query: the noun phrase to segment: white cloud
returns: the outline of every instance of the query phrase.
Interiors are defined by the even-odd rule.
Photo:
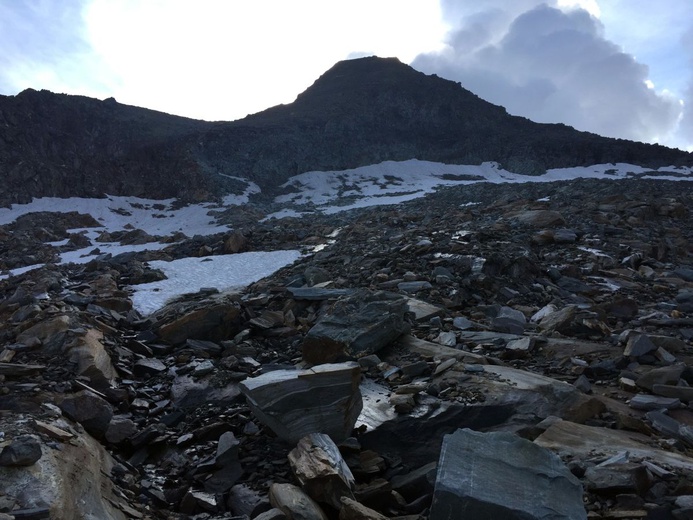
[[[448,39],[448,47],[442,52],[425,53],[416,58],[413,65],[420,70],[456,80],[483,98],[507,108],[510,113],[527,117],[540,122],[563,122],[577,128],[609,136],[652,142],[666,142],[672,138],[681,113],[681,105],[674,95],[648,87],[649,68],[606,38],[604,26],[594,15],[599,7],[593,2],[593,15],[575,6],[564,10],[535,1],[522,2],[507,9],[495,1],[483,2],[484,9],[476,8],[465,13],[447,10],[446,17],[458,20]]]

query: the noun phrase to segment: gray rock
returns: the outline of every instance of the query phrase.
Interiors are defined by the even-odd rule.
[[[429,282],[425,281],[407,281],[401,282],[397,285],[398,290],[408,293],[415,293],[419,291],[428,289],[432,289],[433,287]]]
[[[9,445],[4,447],[0,453],[0,466],[28,466],[32,465],[40,459],[42,455],[41,445],[36,439],[31,436],[26,435],[15,438]]]
[[[145,359],[140,359],[135,362],[133,369],[134,374],[138,376],[153,376],[161,373],[166,370],[166,366],[163,362],[158,359],[152,358],[143,358]]]
[[[464,317],[455,317],[453,320],[453,327],[460,330],[467,330],[472,328],[475,326],[472,321]]]
[[[628,338],[624,352],[624,356],[639,357],[654,351],[658,349],[646,334],[631,333]]]
[[[282,370],[274,371],[244,380],[240,385],[241,391],[245,394],[251,409],[256,417],[275,432],[282,439],[295,445],[301,438],[311,433],[325,433],[338,442],[350,436],[363,405],[359,385],[361,374],[358,363],[348,362],[337,364],[322,364],[306,370]]]
[[[666,397],[675,398],[687,403],[693,401],[693,387],[661,384],[655,384],[651,386],[653,394]]]
[[[637,386],[652,391],[655,384],[666,385],[673,385],[677,384],[686,366],[680,364],[679,365],[669,366],[652,369],[646,372],[636,379]]]
[[[482,433],[464,429],[444,437],[430,518],[436,520],[467,518],[483,519],[528,520],[587,519],[582,500],[582,486],[555,454],[527,440],[505,432]]]
[[[330,289],[315,287],[287,287],[287,289],[294,298],[298,300],[317,301],[321,301],[340,298],[354,293],[354,289]]]
[[[64,414],[71,419],[79,423],[92,435],[97,438],[102,438],[108,430],[110,422],[113,416],[113,411],[109,403],[100,397],[88,391],[82,391],[69,398],[64,399],[59,405]]]
[[[137,427],[133,421],[129,418],[124,416],[114,416],[111,420],[105,433],[105,438],[109,443],[118,444],[134,436],[137,431]]]
[[[624,493],[636,493],[642,496],[646,493],[651,484],[647,470],[643,465],[632,463],[620,463],[607,466],[595,466],[586,469],[585,476],[586,486],[589,490],[602,495],[614,495]]]
[[[391,343],[407,330],[408,326],[404,318],[407,312],[407,300],[399,296],[381,292],[372,293],[367,291],[360,291],[354,295],[341,299],[335,303],[331,313],[320,319],[305,336],[302,347],[303,359],[312,364],[328,363],[338,361],[345,356],[358,357],[374,353]]]
[[[636,394],[630,401],[629,406],[632,408],[642,410],[650,410],[673,409],[681,407],[681,403],[679,399],[666,397],[654,396],[646,394]]]

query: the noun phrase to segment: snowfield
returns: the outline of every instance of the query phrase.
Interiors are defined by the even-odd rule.
[[[624,163],[553,169],[540,176],[525,176],[503,169],[498,163],[490,162],[479,165],[452,165],[412,159],[400,162],[388,161],[378,164],[341,171],[311,171],[294,176],[283,185],[290,193],[276,197],[274,202],[281,208],[260,220],[300,217],[317,211],[330,214],[351,209],[380,205],[391,205],[421,197],[442,186],[465,185],[481,182],[503,183],[551,182],[579,178],[610,179],[645,178],[680,181],[693,181],[693,167],[664,167],[654,170]],[[215,212],[247,204],[261,189],[255,184],[239,177],[231,177],[247,184],[242,194],[224,196],[222,204],[208,203],[180,206],[175,199],[158,200],[113,196],[97,199],[75,198],[38,198],[27,204],[16,204],[9,208],[0,208],[0,225],[10,224],[23,215],[34,212],[75,212],[91,215],[101,226],[70,231],[83,233],[91,241],[91,246],[61,254],[61,263],[85,263],[100,254],[162,249],[168,245],[157,242],[126,246],[116,243],[95,242],[96,237],[105,231],[110,233],[130,229],[140,229],[153,236],[170,236],[180,231],[189,237],[229,231],[229,227],[217,221]],[[171,262],[150,262],[151,267],[163,269],[169,280],[134,287],[134,306],[144,315],[152,313],[177,295],[198,291],[202,287],[216,288],[221,291],[238,290],[293,262],[300,257],[299,251],[276,251],[182,259]],[[42,267],[38,264],[21,268],[0,275],[0,279]]]

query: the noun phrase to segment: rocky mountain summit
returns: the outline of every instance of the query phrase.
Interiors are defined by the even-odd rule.
[[[517,173],[538,174],[549,168],[623,162],[649,167],[691,164],[691,154],[654,145],[605,138],[558,124],[539,124],[507,114],[503,108],[485,102],[452,81],[420,73],[397,60],[371,57],[337,63],[291,104],[278,106],[233,122],[197,121],[121,104],[111,98],[103,101],[29,89],[15,96],[0,96],[0,206],[30,201],[32,197],[127,195],[155,198],[177,197],[189,201],[213,200],[227,193],[242,193],[246,180],[259,184],[263,195],[273,195],[290,176],[316,170],[340,170],[383,162],[416,159],[458,164],[476,164],[492,160]]]
[[[168,240],[161,249],[97,256],[85,264],[53,264],[0,280],[0,518],[199,519],[400,519],[505,518],[684,519],[693,517],[693,356],[692,194],[688,182],[638,179],[580,180],[527,184],[478,184],[442,188],[426,197],[398,204],[303,217],[261,220],[260,206],[223,215],[234,230],[206,237],[151,237],[134,228],[115,238],[127,243]],[[146,317],[133,308],[132,287],[165,277],[148,262],[191,256],[208,259],[218,255],[295,248],[306,252],[298,261],[238,293],[208,288],[183,296]],[[81,235],[66,230],[90,226],[90,216],[31,214],[0,228],[2,242],[22,251],[23,262],[6,250],[0,258],[6,264],[56,260],[56,248],[78,248]]]

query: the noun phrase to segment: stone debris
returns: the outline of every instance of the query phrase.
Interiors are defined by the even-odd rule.
[[[690,408],[693,384],[693,292],[689,214],[693,202],[677,183],[632,180],[632,184],[591,180],[535,185],[476,185],[441,190],[417,201],[334,214],[258,222],[262,214],[237,212],[225,216],[235,230],[206,237],[175,236],[159,250],[97,256],[84,264],[50,265],[0,280],[0,514],[20,518],[186,519],[373,518],[446,518],[439,508],[456,498],[442,491],[446,479],[459,477],[447,465],[458,429],[523,448],[505,456],[495,440],[460,462],[461,469],[475,460],[476,494],[502,487],[503,504],[476,502],[474,507],[505,508],[493,518],[512,518],[526,507],[539,519],[542,507],[573,504],[574,518],[688,518],[693,510],[693,415]],[[210,288],[180,297],[149,316],[140,315],[129,300],[131,286],[164,278],[146,262],[201,255],[296,248],[314,252],[236,295]],[[561,459],[572,475],[570,501],[555,490],[546,494],[532,460],[507,484],[500,484],[493,460],[533,452],[529,445]],[[50,246],[43,240],[27,240],[26,257],[49,259],[89,239],[81,234],[72,245]],[[160,238],[126,232],[117,239],[131,243]],[[30,265],[2,253],[3,270]],[[530,505],[506,492],[527,485]],[[42,216],[42,226],[25,226],[23,233],[40,235],[48,224]],[[321,251],[313,251],[337,230],[340,236]],[[0,238],[15,231],[1,225]]]

